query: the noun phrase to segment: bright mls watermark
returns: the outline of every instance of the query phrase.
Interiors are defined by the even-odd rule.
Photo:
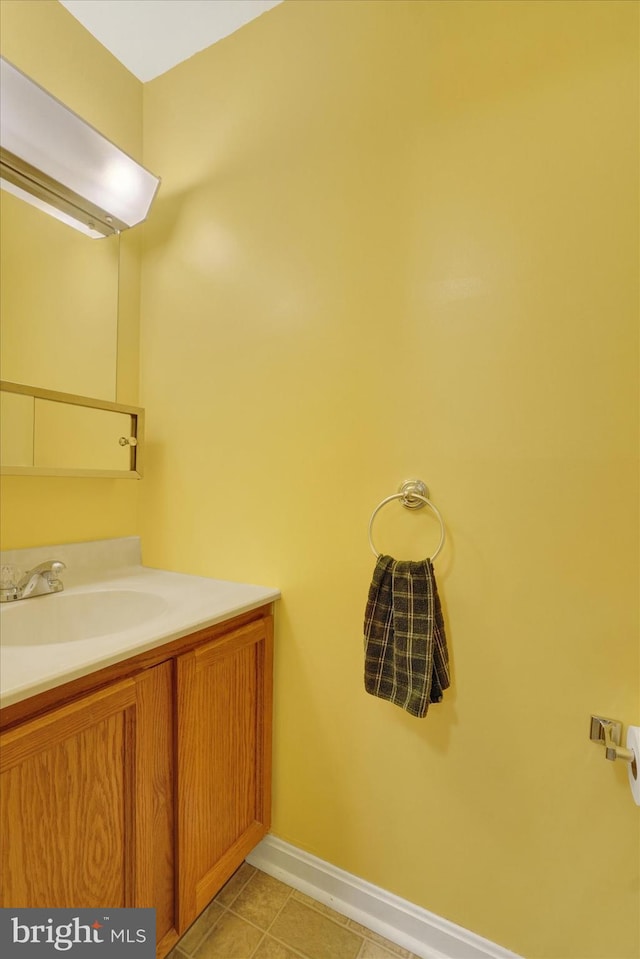
[[[10,959],[42,959],[46,957],[67,955],[73,959],[155,959],[155,910],[150,908],[45,909],[39,908],[0,908],[0,956]]]

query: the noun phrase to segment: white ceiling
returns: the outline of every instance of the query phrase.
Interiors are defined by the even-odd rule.
[[[282,0],[60,0],[64,7],[138,78],[145,83],[201,50],[232,33],[251,20],[278,4]]]

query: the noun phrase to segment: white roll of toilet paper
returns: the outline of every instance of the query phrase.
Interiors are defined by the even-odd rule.
[[[640,727],[636,726],[629,726],[627,730],[627,737],[626,742],[627,748],[633,750],[636,758],[635,763],[628,763],[628,771],[630,786],[635,803],[640,806]]]

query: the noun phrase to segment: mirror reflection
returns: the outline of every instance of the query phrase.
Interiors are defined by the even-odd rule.
[[[2,278],[0,297],[0,379],[42,388],[114,401],[116,396],[119,236],[92,240],[3,190],[0,194],[0,274]]]

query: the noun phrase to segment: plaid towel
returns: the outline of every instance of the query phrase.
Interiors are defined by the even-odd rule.
[[[442,701],[442,691],[450,686],[448,655],[443,618],[432,565],[430,558],[420,562],[398,561],[389,556],[380,555],[376,564],[365,610],[365,689],[369,693],[396,704],[414,716],[422,718],[426,715],[429,704]]]

